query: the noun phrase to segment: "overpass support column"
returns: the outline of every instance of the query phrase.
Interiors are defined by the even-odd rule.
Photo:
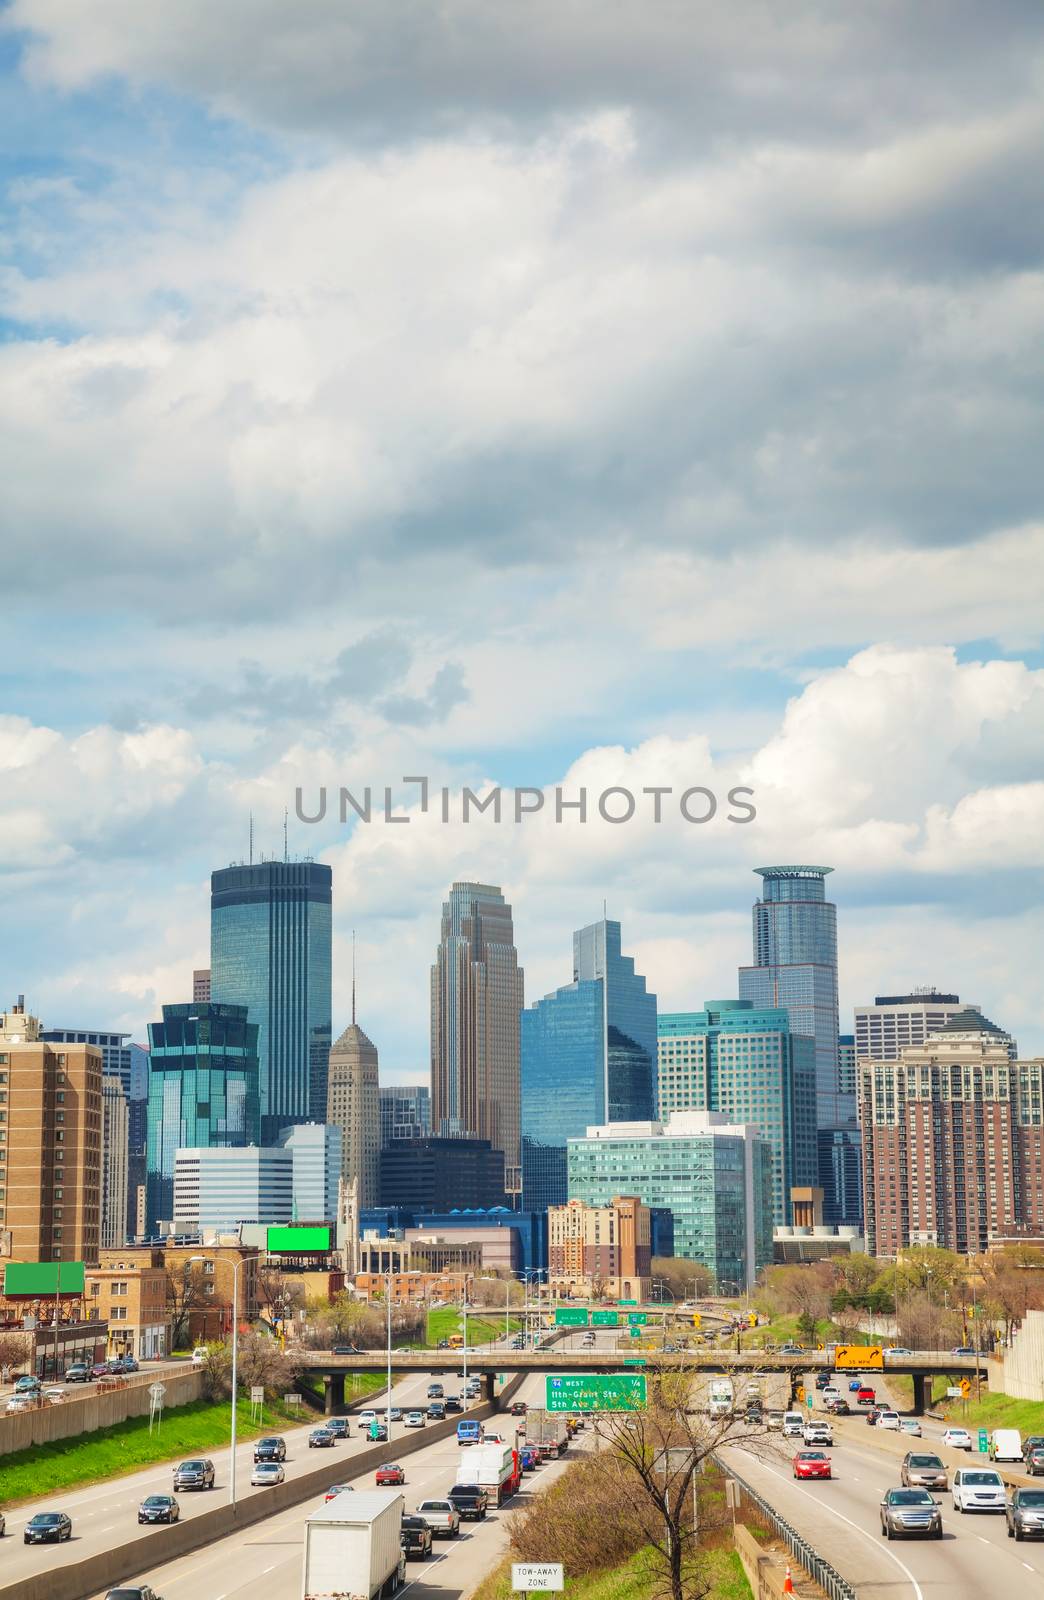
[[[324,1374],[324,1406],[325,1414],[329,1416],[343,1414],[345,1407],[345,1381],[343,1373]]]
[[[929,1375],[923,1374],[914,1374],[912,1379],[913,1385],[913,1415],[922,1416],[928,1407],[930,1394],[931,1379]]]
[[[496,1374],[491,1371],[484,1373],[482,1377],[483,1391],[483,1400],[489,1402],[494,1402],[496,1398]]]

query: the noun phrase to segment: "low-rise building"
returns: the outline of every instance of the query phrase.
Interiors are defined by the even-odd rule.
[[[357,1296],[367,1301],[384,1299],[390,1285],[392,1302],[396,1304],[422,1303],[434,1299],[458,1303],[470,1287],[471,1277],[465,1274],[424,1272],[419,1270],[394,1272],[389,1275],[382,1273],[363,1272],[356,1275],[354,1282]]]
[[[647,1299],[651,1291],[651,1220],[649,1208],[634,1196],[614,1196],[607,1205],[587,1204],[579,1199],[549,1208],[549,1281],[552,1291],[577,1298]]]
[[[108,1322],[107,1357],[131,1355],[141,1361],[170,1353],[170,1327],[167,1291],[167,1279],[162,1250],[119,1247],[100,1250],[98,1266],[85,1269],[85,1299],[93,1317]]]

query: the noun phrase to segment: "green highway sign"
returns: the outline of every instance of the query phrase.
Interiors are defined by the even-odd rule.
[[[630,1411],[645,1405],[647,1396],[647,1380],[644,1373],[619,1373],[608,1375],[571,1374],[546,1377],[545,1409],[550,1412]]]
[[[558,1307],[555,1311],[555,1326],[588,1326],[589,1314],[587,1308],[568,1308]]]
[[[635,1326],[630,1328],[629,1332],[632,1339],[640,1339],[642,1336],[642,1331],[640,1327]]]
[[[978,1452],[985,1455],[988,1451],[988,1436],[986,1430],[980,1429],[978,1432]]]
[[[617,1302],[618,1306],[623,1307],[634,1306],[639,1303],[635,1300],[628,1300],[624,1299]]]
[[[645,1325],[648,1320],[647,1313],[639,1311],[640,1312],[628,1312],[628,1322],[632,1325]]]
[[[626,1367],[643,1368],[647,1365],[646,1358],[626,1358],[624,1364]]]
[[[592,1324],[596,1326],[610,1326],[614,1327],[618,1325],[619,1321],[618,1313],[615,1311],[595,1310],[592,1315]]]

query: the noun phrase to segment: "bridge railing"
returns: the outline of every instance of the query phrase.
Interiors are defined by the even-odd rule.
[[[720,1470],[738,1484],[742,1499],[755,1507],[768,1526],[787,1547],[793,1557],[821,1587],[832,1600],[857,1600],[856,1590],[774,1507],[728,1463],[716,1454],[713,1458]]]

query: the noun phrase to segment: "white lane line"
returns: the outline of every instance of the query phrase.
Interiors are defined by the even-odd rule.
[[[1024,1561],[1022,1563],[1026,1570],[1035,1571],[1036,1569],[1032,1567],[1032,1565]]]

